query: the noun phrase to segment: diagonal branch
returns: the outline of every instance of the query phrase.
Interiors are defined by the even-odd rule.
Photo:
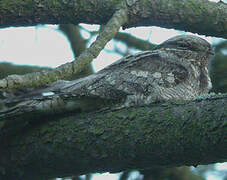
[[[98,56],[101,51],[105,46],[115,35],[118,31],[121,26],[126,23],[127,19],[127,10],[126,8],[122,8],[115,12],[113,16],[105,26],[103,30],[100,33],[95,42],[91,44],[91,46],[84,51],[75,61],[60,66],[54,70],[52,71],[44,71],[32,73],[24,75],[11,75],[7,77],[4,79],[0,80],[0,89],[6,89],[19,88],[32,87],[45,86],[50,83],[56,81],[60,79],[69,79],[74,74],[76,74],[84,70],[91,61]]]

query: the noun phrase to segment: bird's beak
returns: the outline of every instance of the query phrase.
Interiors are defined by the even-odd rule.
[[[214,51],[209,51],[208,53],[209,55],[214,56],[215,55]]]
[[[208,54],[214,56],[215,55],[215,51],[214,48],[211,48],[208,52]]]

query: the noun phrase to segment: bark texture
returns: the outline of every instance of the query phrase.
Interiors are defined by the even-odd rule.
[[[178,0],[147,0],[133,1],[127,0],[129,11],[130,19],[125,27],[148,26],[152,26],[152,25],[199,33],[201,34],[219,37],[227,38],[227,4],[221,1],[217,3],[211,2],[207,0],[190,0],[186,1]],[[51,0],[53,1],[45,0],[40,1],[22,0],[16,0],[12,1],[8,0],[0,0],[0,27],[19,26],[28,26],[40,24],[66,24],[70,23],[75,24],[81,23],[96,24],[105,24],[119,7],[119,0],[72,0]]]
[[[0,162],[0,179],[39,179],[89,173],[94,172],[116,172],[131,169],[142,169],[156,166],[160,167],[173,167],[183,165],[188,165],[207,164],[217,162],[223,162],[227,160],[226,148],[227,146],[227,95],[220,95],[218,96],[203,98],[192,101],[171,101],[142,107],[128,108],[112,111],[105,110],[101,112],[83,113],[69,116],[53,121],[42,119],[43,123],[40,122],[26,127],[21,134],[2,140],[0,150],[1,155]]]

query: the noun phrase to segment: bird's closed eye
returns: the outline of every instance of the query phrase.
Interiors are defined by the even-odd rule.
[[[185,49],[189,48],[188,47],[188,45],[184,43],[180,42],[176,44],[179,46],[178,47]]]

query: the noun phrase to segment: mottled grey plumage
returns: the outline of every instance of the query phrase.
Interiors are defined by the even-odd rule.
[[[211,84],[207,68],[212,54],[212,49],[210,44],[205,40],[196,36],[188,35],[181,35],[170,39],[164,42],[152,50],[125,57],[121,59],[97,73],[84,78],[73,81],[60,81],[53,84],[49,87],[27,95],[18,97],[13,100],[8,99],[5,103],[21,102],[8,110],[8,117],[29,112],[41,112],[52,113],[79,110],[89,110],[98,109],[107,106],[118,106],[125,107],[139,105],[146,105],[154,102],[172,99],[191,99],[197,96],[208,92],[211,87]],[[0,117],[7,117],[6,109],[5,113],[0,113]]]

